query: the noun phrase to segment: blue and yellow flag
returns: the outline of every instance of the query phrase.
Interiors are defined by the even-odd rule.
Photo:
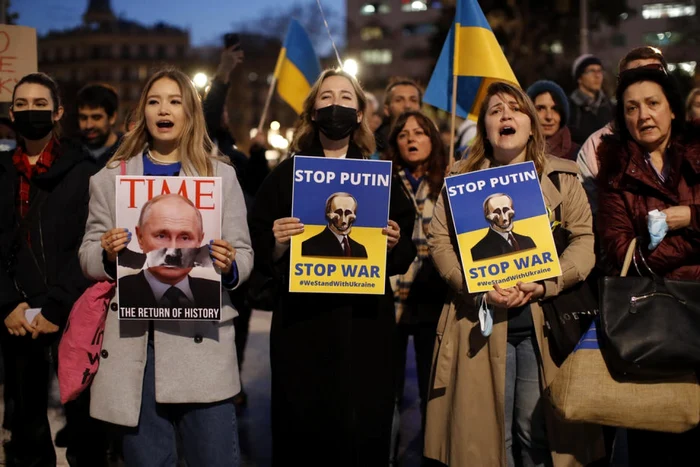
[[[517,80],[480,7],[477,0],[458,0],[455,22],[450,30],[425,93],[424,102],[451,113],[453,76],[457,79],[457,98],[456,114],[463,118],[477,119],[478,107],[490,83],[497,81],[507,81],[517,85]]]
[[[274,76],[277,81],[277,91],[281,98],[291,106],[297,113],[301,114],[304,100],[307,96],[311,87],[321,73],[320,62],[315,52],[311,42],[305,30],[296,20],[292,19],[274,71]]]

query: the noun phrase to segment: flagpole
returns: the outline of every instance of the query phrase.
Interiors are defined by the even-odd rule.
[[[257,134],[261,134],[266,120],[268,111],[271,104],[272,97],[274,93],[274,90],[276,85],[277,79],[276,75],[273,76],[269,89],[268,93],[259,124],[257,128]]]
[[[451,125],[450,142],[449,157],[448,174],[455,161],[454,156],[455,149],[456,129],[456,117],[457,95],[457,86],[458,76],[453,75],[452,93],[451,112]]]

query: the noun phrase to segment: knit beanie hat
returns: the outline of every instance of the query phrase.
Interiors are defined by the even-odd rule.
[[[572,74],[574,79],[577,80],[583,73],[588,66],[593,65],[598,65],[602,66],[602,63],[599,58],[591,54],[583,54],[578,57],[573,63],[572,68]]]
[[[569,101],[563,89],[555,82],[547,80],[539,80],[534,83],[528,88],[526,92],[532,101],[535,101],[536,97],[546,92],[550,93],[558,109],[561,119],[560,126],[562,127],[566,126],[570,114]]]

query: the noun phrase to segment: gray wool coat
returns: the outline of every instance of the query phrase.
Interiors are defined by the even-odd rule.
[[[156,401],[160,403],[208,403],[221,401],[232,397],[240,391],[240,380],[234,341],[235,337],[233,319],[237,314],[227,294],[222,295],[222,311],[220,322],[178,322],[154,321],[155,370]],[[108,309],[99,369],[91,385],[91,417],[119,425],[136,427],[139,420],[148,338],[148,321],[118,321],[116,296]],[[119,166],[113,168],[106,167],[91,178],[89,212],[85,233],[79,253],[81,267],[87,277],[96,281],[112,279],[104,270],[100,240],[104,232],[116,227],[115,177],[121,173]],[[233,167],[214,160],[214,175],[222,178],[222,237],[236,249],[236,260],[239,276],[239,285],[248,279],[253,265],[253,253],[246,218],[246,210],[242,191]],[[143,157],[137,156],[127,160],[126,175],[143,175]]]

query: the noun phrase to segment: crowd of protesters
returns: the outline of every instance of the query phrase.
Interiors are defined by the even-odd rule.
[[[190,466],[241,466],[237,419],[247,402],[240,377],[252,308],[273,311],[270,345],[273,465],[342,466],[364,467],[397,465],[409,336],[415,351],[425,465],[486,466],[611,465],[614,430],[575,425],[554,417],[543,394],[561,366],[550,355],[542,302],[592,277],[619,274],[630,242],[639,237],[647,267],[664,278],[700,281],[700,89],[692,90],[685,101],[660,52],[650,47],[635,48],[620,60],[614,98],[603,93],[603,63],[593,55],[581,55],[571,66],[577,86],[569,95],[555,81],[538,80],[524,90],[507,83],[492,83],[479,104],[478,122],[465,121],[455,132],[423,111],[423,90],[415,81],[398,77],[386,86],[383,101],[365,91],[355,77],[341,70],[325,70],[311,87],[296,125],[290,155],[269,169],[264,134],[252,138],[249,155],[239,151],[228,127],[227,91],[244,53],[236,46],[224,50],[209,92],[201,98],[186,74],[169,68],[153,73],[123,127],[118,126],[119,94],[107,84],[89,84],[76,95],[79,137],[67,139],[60,130],[65,108],[57,82],[44,73],[28,74],[15,85],[9,119],[0,120],[0,305],[4,324],[0,339],[5,375],[5,428],[11,432],[7,464],[21,466],[56,466],[56,454],[47,415],[51,367],[57,365],[58,345],[73,304],[94,281],[116,280],[116,260],[136,238],[115,217],[115,177],[119,175],[221,176],[223,205],[221,237],[211,241],[210,256],[221,275],[223,295],[221,320],[205,334],[196,324],[119,320],[114,312],[107,314],[99,369],[89,389],[64,406],[67,424],[54,441],[67,447],[67,461],[74,466],[103,466],[116,456],[130,466],[175,466],[181,458]],[[290,239],[306,228],[292,213],[293,155],[392,161],[392,184],[386,235],[386,294],[289,293]],[[454,228],[443,190],[445,177],[528,161],[535,165],[545,203],[570,234],[559,252],[562,276],[474,295],[467,290]],[[628,430],[626,460],[630,466],[683,466],[700,440],[700,428],[681,434]],[[655,208],[666,214],[669,235],[650,250],[646,214]],[[493,310],[492,333],[478,333],[482,307]],[[446,147],[454,137],[460,152],[454,165]]]

